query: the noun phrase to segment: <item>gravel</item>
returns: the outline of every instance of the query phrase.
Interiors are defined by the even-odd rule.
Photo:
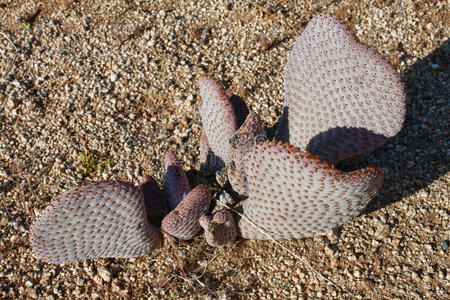
[[[450,51],[446,1],[405,0],[385,1],[302,1],[297,5],[275,1],[74,1],[70,0],[42,1],[40,8],[36,1],[1,0],[0,8],[0,299],[115,298],[293,299],[300,298],[444,299],[449,292],[449,204],[449,58]],[[283,99],[282,71],[290,48],[309,20],[319,12],[333,13],[350,24],[359,39],[385,56],[400,72],[406,87],[408,106],[407,119],[400,134],[376,151],[347,160],[338,166],[344,169],[377,165],[386,171],[385,183],[379,195],[364,214],[343,226],[337,234],[281,243],[306,261],[336,286],[331,285],[313,273],[301,260],[269,241],[240,240],[224,248],[209,248],[201,235],[192,241],[174,241],[148,255],[135,259],[99,259],[59,266],[40,262],[31,253],[28,240],[28,229],[32,219],[62,191],[85,181],[104,180],[123,180],[138,184],[142,175],[149,174],[161,181],[163,156],[167,149],[174,149],[192,180],[197,180],[200,130],[198,76],[205,73],[220,79],[227,88],[245,98],[252,111],[258,112],[267,127],[275,126],[281,114]]]

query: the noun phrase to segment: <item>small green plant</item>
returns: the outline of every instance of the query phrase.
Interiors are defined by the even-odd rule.
[[[21,26],[21,30],[22,34],[26,34],[30,32],[33,26],[37,22],[41,22],[39,21],[38,21],[38,17],[42,11],[41,7],[39,5],[36,9],[25,15],[19,18],[21,19],[18,19],[22,22]]]
[[[26,34],[31,30],[32,24],[29,22],[24,22],[23,24],[22,22],[21,29],[22,34]]]
[[[105,168],[111,164],[111,160],[108,158],[103,157],[94,153],[86,153],[81,155],[81,166],[78,170],[78,172],[82,174],[83,177],[87,177],[93,174],[94,173],[99,173]]]

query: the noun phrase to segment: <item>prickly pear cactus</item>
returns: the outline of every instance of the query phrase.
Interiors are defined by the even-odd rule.
[[[187,177],[183,169],[174,152],[168,150],[165,155],[165,189],[167,198],[167,202],[169,211],[173,210],[182,200],[187,193],[191,190]]]
[[[256,144],[266,139],[266,137],[260,117],[254,113],[250,113],[247,118],[243,125],[236,132],[230,140],[232,156],[232,160],[228,168],[228,178],[234,190],[243,195],[248,195],[248,187],[243,160],[246,153],[249,150]]]
[[[380,55],[368,47],[357,42],[353,34],[344,23],[333,16],[321,14],[312,19],[293,46],[284,71],[285,107],[280,127],[275,138],[306,150],[330,163],[334,163],[351,156],[376,148],[398,133],[404,121],[406,109],[403,85],[395,69]]]
[[[376,148],[398,133],[405,118],[405,98],[399,76],[383,57],[357,41],[344,24],[332,16],[321,14],[312,19],[294,45],[284,70],[285,105],[281,121],[275,139],[282,142],[261,142],[265,137],[261,120],[255,113],[250,113],[245,103],[240,97],[227,93],[219,82],[205,76],[200,77],[199,84],[202,103],[199,109],[203,127],[200,148],[202,171],[213,172],[226,165],[230,183],[237,192],[249,196],[236,207],[241,215],[228,211],[221,211],[213,215],[207,215],[213,197],[207,185],[199,185],[192,190],[182,167],[173,152],[167,152],[165,159],[165,186],[163,194],[157,182],[150,176],[144,178],[139,187],[123,182],[97,182],[73,188],[62,194],[41,213],[31,226],[30,239],[33,251],[37,257],[53,263],[65,263],[99,257],[132,257],[147,254],[162,243],[160,231],[148,223],[161,224],[162,232],[181,239],[192,239],[204,228],[207,243],[212,246],[225,246],[237,238],[237,229],[244,238],[259,239],[297,239],[320,233],[341,225],[359,214],[382,186],[383,174],[379,168],[369,168],[347,173],[337,170],[331,164],[351,156]]]
[[[320,233],[341,225],[359,214],[368,203],[375,196],[382,184],[383,174],[381,170],[376,168],[370,168],[348,173],[344,173],[325,163],[303,151],[286,144],[271,142],[266,142],[253,147],[248,153],[244,161],[249,188],[249,198],[240,204],[245,217],[241,218],[238,224],[241,234],[244,238],[255,239],[270,239],[260,231],[266,232],[272,239],[297,239]]]
[[[232,242],[237,238],[237,234],[235,222],[234,218],[231,212],[226,210],[222,210],[211,216],[203,215],[205,216],[200,217],[199,221],[205,232],[205,237],[206,241],[210,246],[217,247],[221,247],[226,245]]]
[[[93,258],[108,257],[137,257],[149,253],[161,244],[161,236],[159,230],[148,223],[144,202],[144,195],[140,189],[129,183],[108,181],[91,183],[84,186],[74,187],[60,195],[57,200],[43,210],[33,223],[30,230],[30,240],[32,249],[36,256],[48,262],[62,264]]]
[[[162,230],[167,233],[177,238],[187,240],[194,238],[201,230],[201,227],[198,219],[208,211],[212,198],[209,188],[205,185],[199,185],[188,193],[175,209],[168,214],[163,220],[162,225]]]
[[[206,136],[209,146],[215,155],[221,159],[226,166],[231,162],[231,146],[223,141],[228,141],[233,135],[238,128],[238,121],[230,99],[230,95],[227,94],[220,82],[204,76],[201,76],[199,80],[200,93],[202,97],[202,103],[200,110],[204,132]]]

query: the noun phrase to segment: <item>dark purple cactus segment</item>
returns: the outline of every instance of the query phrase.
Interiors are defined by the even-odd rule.
[[[166,192],[169,211],[175,208],[182,200],[185,196],[191,189],[186,175],[180,163],[175,155],[173,151],[167,151],[165,155],[165,192]]]
[[[147,214],[148,219],[151,224],[158,225],[161,223],[162,219],[166,214],[167,209],[162,192],[157,181],[153,177],[149,175],[145,175],[141,180],[139,188],[141,189],[144,195],[144,202]]]
[[[265,134],[260,117],[257,114],[253,113],[248,115],[246,120],[235,134],[230,140],[232,155],[232,161],[228,167],[228,178],[234,190],[242,195],[248,195],[248,189],[243,160],[245,153],[254,145],[266,140]]]
[[[161,244],[161,235],[158,229],[148,224],[144,201],[144,195],[139,188],[129,183],[109,181],[90,183],[84,186],[75,187],[63,193],[54,201],[42,211],[33,223],[30,230],[30,240],[33,252],[39,258],[51,263],[62,264],[93,258],[108,257],[116,258],[141,256],[149,253]]]
[[[343,224],[359,214],[376,194],[382,185],[383,177],[383,172],[376,168],[370,168],[348,173],[342,172],[306,152],[302,151],[287,144],[268,142],[254,146],[247,154],[244,160],[249,189],[249,198],[240,204],[244,217],[240,218],[238,226],[243,237],[251,239],[270,239],[263,231],[274,239],[296,239],[310,236],[327,231]]]
[[[234,241],[237,237],[237,231],[234,218],[231,212],[227,210],[218,212],[212,216],[202,216],[199,221],[205,232],[206,241],[210,246],[217,247],[221,247],[226,245]]]
[[[198,219],[208,211],[212,198],[210,190],[207,185],[199,185],[188,193],[175,209],[172,211],[163,219],[161,228],[165,232],[179,239],[188,240],[193,238],[202,230]]]
[[[357,42],[354,36],[341,21],[332,16],[321,14],[312,19],[295,43],[287,62],[284,72],[285,100],[285,110],[275,140],[287,141],[320,157],[327,162],[334,163],[345,158],[376,148],[398,133],[404,121],[406,109],[403,85],[395,69],[380,55],[371,49]]]

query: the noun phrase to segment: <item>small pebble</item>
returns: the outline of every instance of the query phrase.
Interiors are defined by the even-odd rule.
[[[111,277],[111,274],[106,268],[102,267],[98,267],[97,269],[100,276],[105,282],[109,282]]]

